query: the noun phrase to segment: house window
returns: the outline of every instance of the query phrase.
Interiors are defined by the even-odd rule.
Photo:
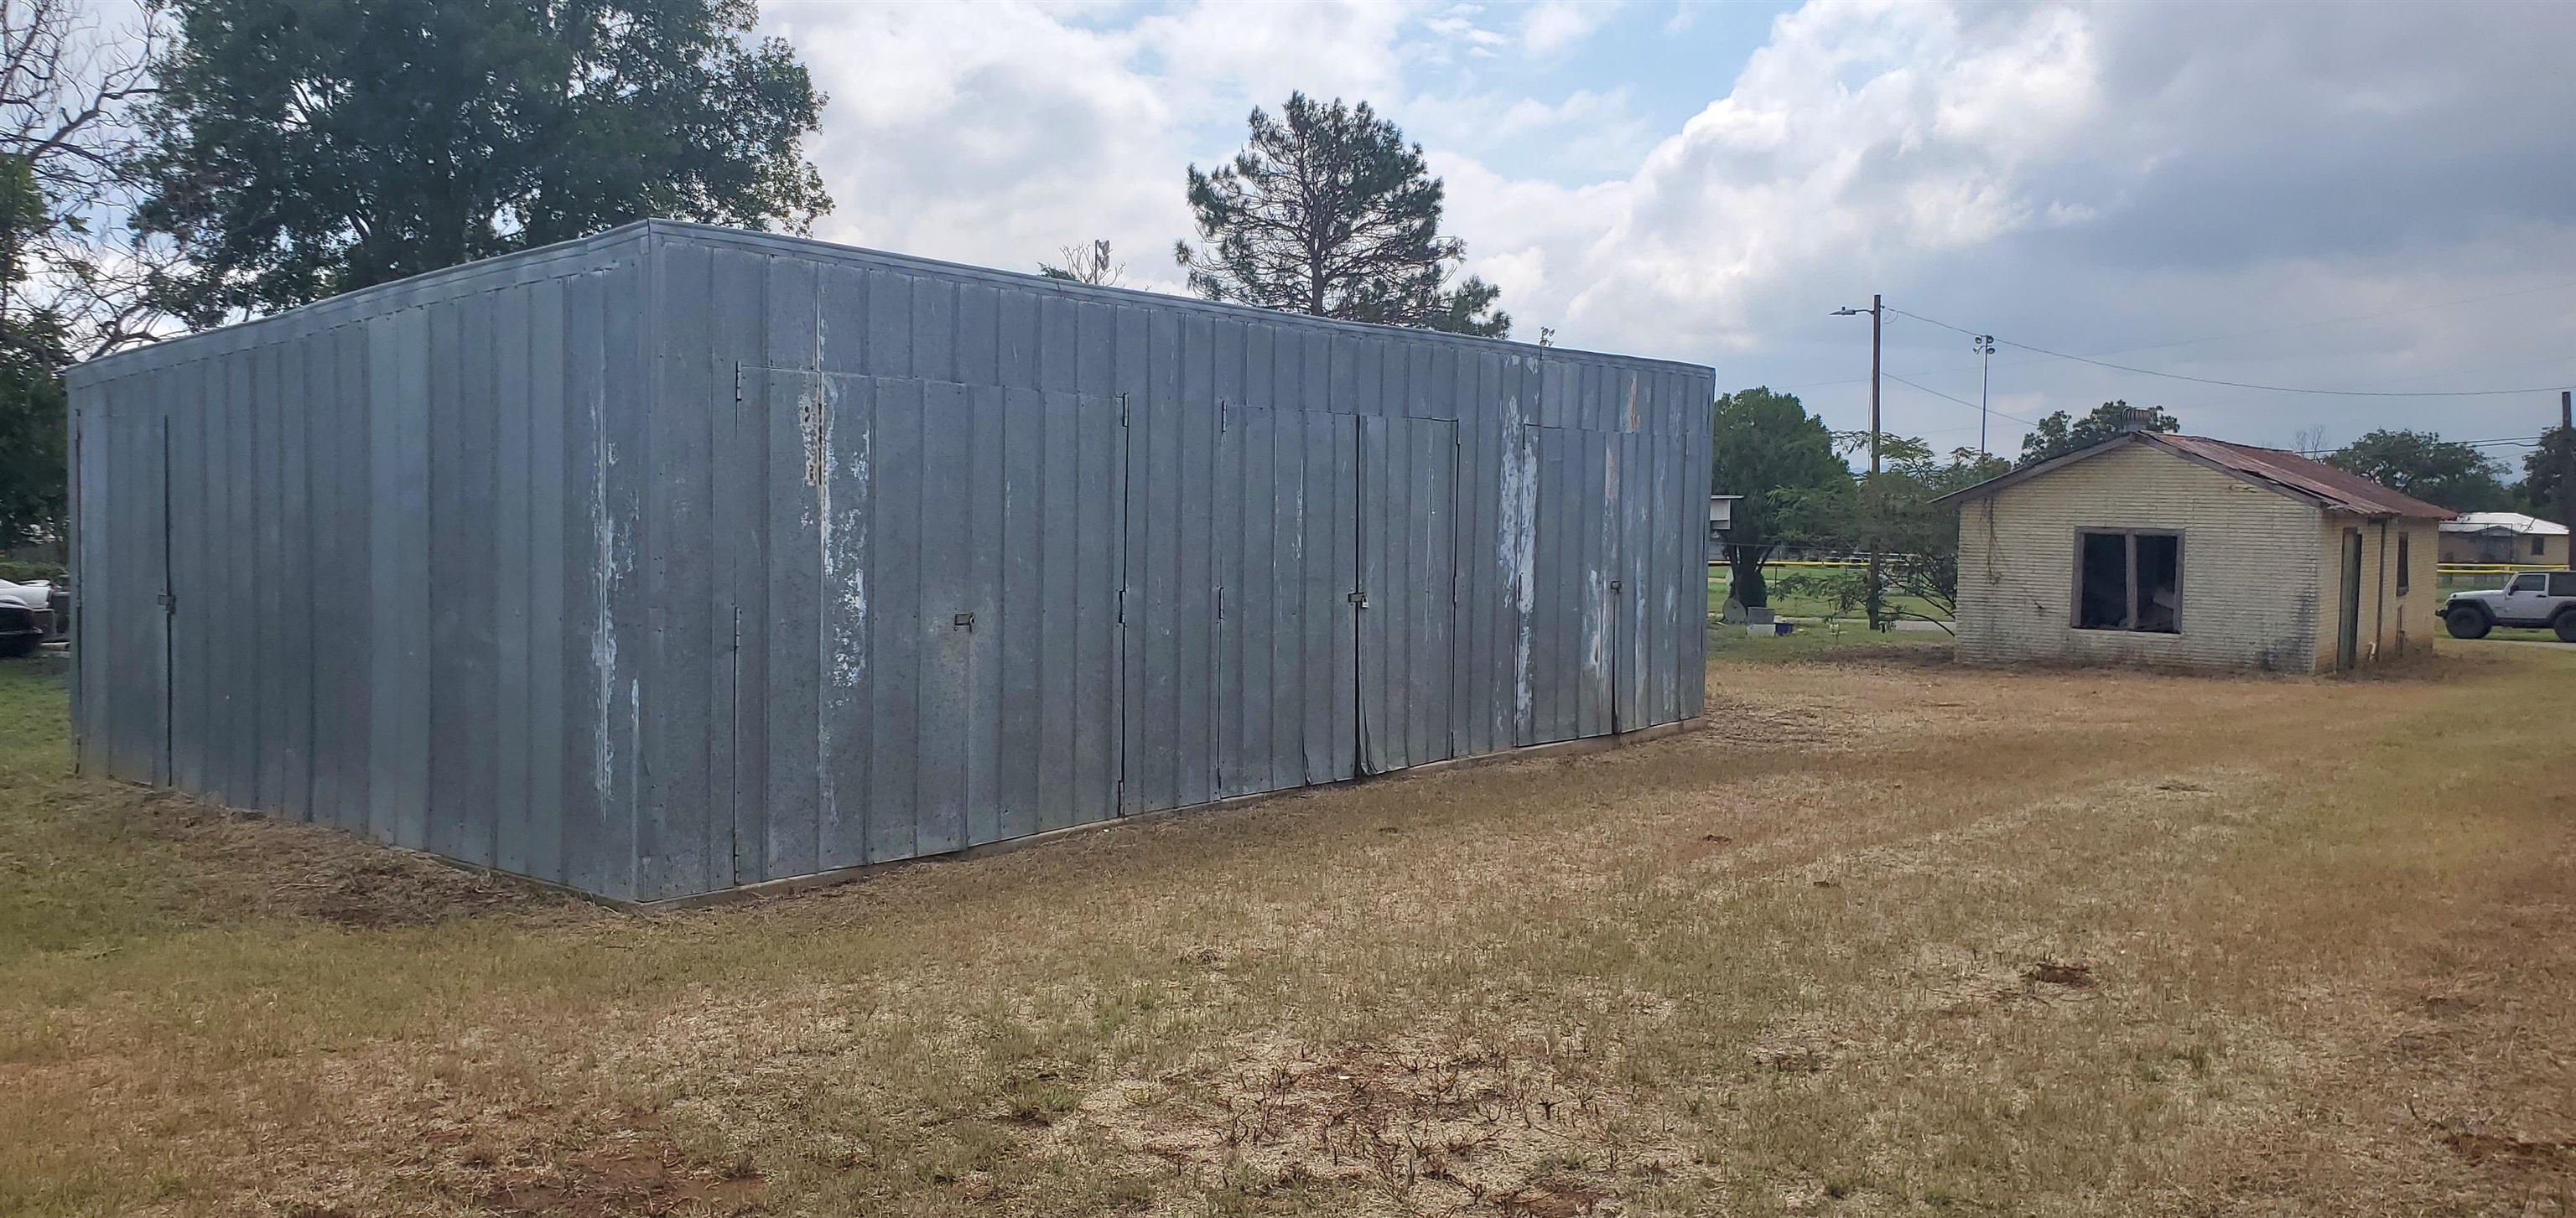
[[[2402,532],[2398,538],[2396,582],[2396,594],[2402,597],[2408,593],[2410,586],[2411,563],[2410,558],[2410,538]]]
[[[2545,551],[2544,538],[2540,535],[2535,534],[2530,539],[2530,552],[2532,556],[2537,557],[2542,556]]]
[[[2088,530],[2078,532],[2075,627],[2085,629],[2178,633],[2181,537],[2178,533]]]

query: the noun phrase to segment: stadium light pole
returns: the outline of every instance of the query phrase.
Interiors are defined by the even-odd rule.
[[[1996,351],[1995,340],[1992,335],[1978,335],[1972,337],[1972,349],[1981,355],[1980,418],[1980,443],[1979,448],[1981,456],[1990,456],[1988,444],[1988,398],[1991,356]]]

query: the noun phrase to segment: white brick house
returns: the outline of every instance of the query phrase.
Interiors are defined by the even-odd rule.
[[[2100,662],[2305,672],[2337,670],[2429,648],[2439,620],[2436,526],[2451,512],[2293,453],[2202,438],[2139,431],[1995,478],[1946,498],[1960,509],[1958,653],[1974,662]]]

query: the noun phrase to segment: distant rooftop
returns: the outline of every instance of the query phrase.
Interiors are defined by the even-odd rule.
[[[2504,512],[2473,512],[2462,514],[2440,526],[2442,531],[2463,533],[2497,531],[2523,535],[2565,535],[2570,532],[2567,526],[2520,513]]]

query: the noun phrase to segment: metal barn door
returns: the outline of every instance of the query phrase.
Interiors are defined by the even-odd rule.
[[[1214,478],[1214,623],[1207,665],[1215,687],[1213,796],[1221,798],[1346,779],[1359,773],[1359,606],[1359,436],[1353,416],[1225,405],[1219,409]]]
[[[1449,758],[1454,754],[1451,632],[1456,609],[1455,510],[1458,441],[1455,421],[1361,415],[1360,419],[1360,611],[1358,618],[1359,759],[1364,773],[1378,773]]]
[[[1686,547],[1696,541],[1695,517],[1675,497],[1678,440],[1662,433],[1625,432],[1612,437],[1617,449],[1609,472],[1610,504],[1615,514],[1615,573],[1610,600],[1614,615],[1612,730],[1622,732],[1678,719],[1679,688],[1674,640],[1683,629],[1679,571],[1699,575]]]
[[[729,541],[734,607],[733,783],[736,883],[927,855],[1112,817],[1118,778],[1118,597],[1125,472],[1116,399],[904,379],[774,371],[763,373],[719,459],[718,532]]]
[[[1616,699],[1620,638],[1618,601],[1625,589],[1619,550],[1618,466],[1621,434],[1527,425],[1521,432],[1533,470],[1529,518],[1532,535],[1527,659],[1528,711],[1518,742],[1527,745],[1609,734],[1617,730]]]
[[[86,416],[76,459],[85,463],[83,518],[85,561],[78,569],[80,594],[74,610],[79,636],[75,659],[117,655],[133,662],[86,664],[81,696],[99,709],[86,714],[96,738],[86,742],[111,776],[166,786],[171,779],[171,614],[168,420],[158,412],[96,410]]]

